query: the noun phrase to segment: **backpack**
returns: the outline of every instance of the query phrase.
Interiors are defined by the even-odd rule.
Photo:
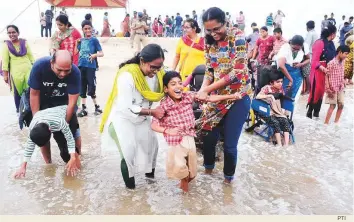
[[[30,105],[30,88],[27,88],[27,89],[23,91],[20,102],[19,109],[19,125],[21,130],[22,130],[24,125],[27,127],[29,127],[33,117]]]

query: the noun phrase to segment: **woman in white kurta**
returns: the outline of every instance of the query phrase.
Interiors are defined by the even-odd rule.
[[[160,71],[164,61],[164,54],[160,46],[153,44],[149,44],[136,57],[120,65],[120,69],[117,74],[111,95],[107,103],[101,126],[101,131],[105,132],[103,136],[103,140],[111,140],[113,139],[122,157],[121,164],[121,169],[124,181],[127,187],[131,189],[135,189],[135,181],[134,177],[137,173],[142,172],[148,177],[154,177],[154,173],[156,165],[156,161],[158,150],[158,142],[155,134],[151,129],[151,116],[160,118],[164,115],[164,111],[160,108],[152,109],[153,102],[158,102],[163,96],[163,90],[162,81],[163,71]],[[103,145],[108,141],[103,141]]]
[[[290,43],[286,43],[282,45],[277,55],[276,59],[278,68],[281,70],[284,75],[283,86],[284,90],[288,96],[295,99],[299,89],[301,87],[302,81],[301,68],[306,65],[310,62],[309,54],[307,45],[304,45],[304,41],[303,37],[299,35],[295,35],[290,41]]]

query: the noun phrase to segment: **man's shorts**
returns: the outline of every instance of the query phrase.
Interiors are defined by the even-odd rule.
[[[326,104],[335,105],[339,104],[343,105],[344,103],[344,97],[345,93],[343,89],[342,91],[333,93],[331,97],[328,96],[328,92],[326,95],[325,102]]]

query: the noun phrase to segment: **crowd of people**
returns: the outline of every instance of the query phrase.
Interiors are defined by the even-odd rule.
[[[181,181],[180,187],[183,191],[188,192],[188,184],[197,176],[197,164],[195,136],[203,140],[203,164],[206,174],[212,174],[215,168],[216,146],[222,135],[224,150],[224,183],[229,184],[233,181],[237,164],[238,142],[249,114],[253,91],[249,68],[251,63],[258,74],[271,67],[272,71],[266,84],[254,98],[263,100],[271,104],[272,114],[266,120],[275,130],[275,138],[278,146],[282,146],[281,132],[284,137],[284,148],[289,145],[289,130],[288,114],[284,113],[278,100],[279,94],[295,98],[302,84],[302,94],[308,97],[307,118],[318,117],[324,95],[326,104],[330,105],[325,121],[328,125],[334,109],[338,105],[335,122],[339,122],[344,105],[344,91],[347,84],[352,84],[353,68],[353,48],[354,40],[352,28],[344,34],[344,43],[336,48],[334,42],[337,32],[336,26],[330,23],[324,25],[319,38],[314,29],[316,24],[312,21],[306,22],[307,36],[295,35],[288,42],[282,35],[282,19],[286,16],[280,9],[274,18],[271,13],[266,19],[265,25],[260,28],[252,22],[252,33],[247,37],[244,32],[245,19],[242,11],[234,24],[230,21],[230,15],[215,6],[203,12],[199,19],[194,10],[192,18],[165,18],[165,36],[183,30],[176,48],[175,57],[170,71],[164,70],[165,52],[158,44],[148,44],[147,34],[150,30],[147,21],[149,17],[146,12],[135,13],[132,20],[126,15],[124,36],[137,44],[138,54],[120,65],[109,97],[103,111],[96,101],[96,71],[98,67],[97,58],[105,55],[93,28],[91,15],[87,14],[81,25],[83,36],[70,22],[64,10],[55,20],[58,29],[51,36],[50,56],[34,60],[29,44],[19,37],[20,31],[15,25],[8,25],[7,30],[9,38],[4,45],[2,56],[2,76],[14,94],[16,110],[20,119],[25,121],[30,130],[24,154],[25,159],[14,178],[25,177],[27,166],[36,145],[40,147],[45,163],[51,163],[50,141],[51,133],[58,144],[63,161],[67,163],[67,173],[75,176],[80,168],[81,138],[78,117],[84,118],[87,114],[86,99],[89,95],[95,105],[95,114],[102,116],[99,130],[104,140],[111,141],[110,145],[116,147],[121,156],[121,173],[127,188],[135,189],[135,175],[142,171],[147,178],[154,178],[159,145],[155,132],[162,133],[169,147],[166,163],[167,177]],[[201,65],[205,66],[204,80],[199,91],[192,92],[185,88],[194,70]],[[193,102],[202,103],[203,112],[197,120],[193,113]],[[109,35],[110,23],[106,12],[102,35]],[[161,27],[152,28],[152,35],[162,35]],[[20,103],[31,104],[25,109],[19,109]],[[159,25],[161,18],[155,18]],[[154,108],[154,103],[160,103]]]

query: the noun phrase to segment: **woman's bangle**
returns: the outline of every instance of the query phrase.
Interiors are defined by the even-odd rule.
[[[163,134],[165,134],[168,128],[166,127],[163,132]]]

